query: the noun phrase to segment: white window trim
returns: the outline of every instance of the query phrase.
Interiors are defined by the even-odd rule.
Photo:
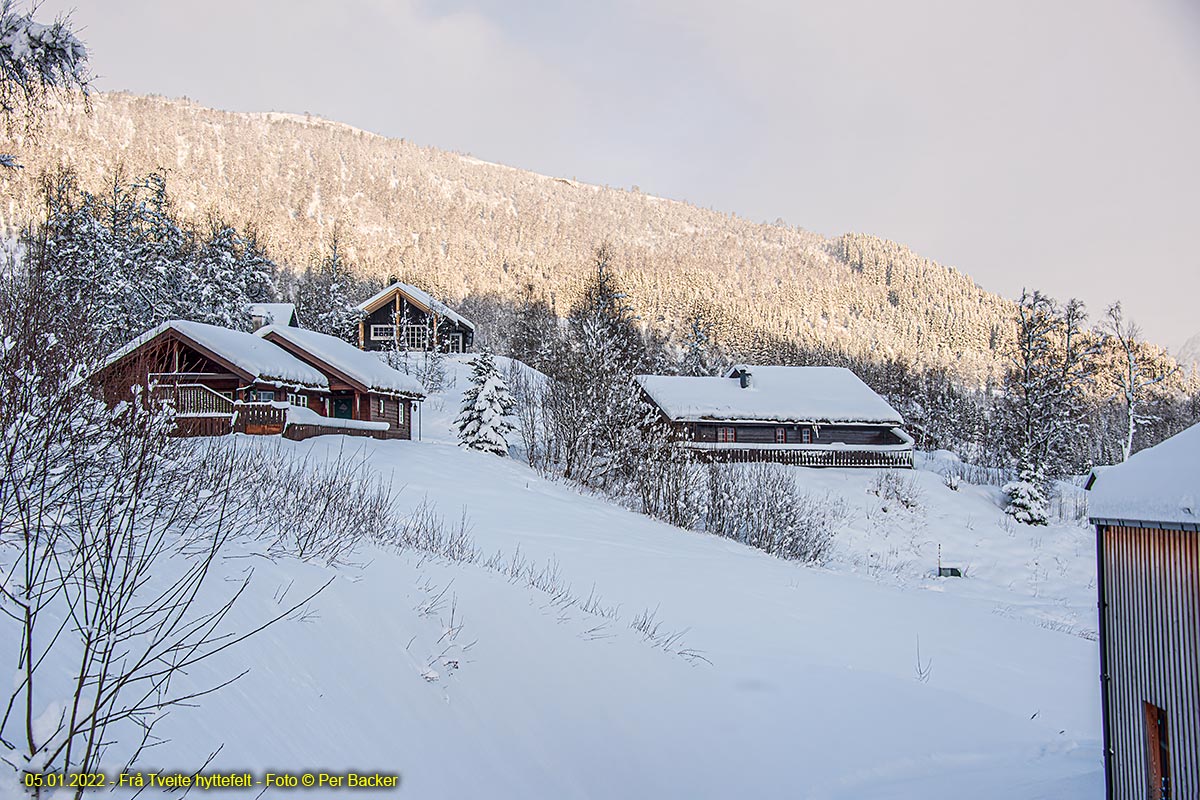
[[[396,325],[382,325],[372,324],[370,327],[370,339],[375,340],[394,341],[396,338]]]
[[[386,413],[386,398],[381,396],[378,399],[377,413],[381,415]]]
[[[403,342],[407,349],[414,350],[424,350],[428,348],[429,344],[429,328],[425,325],[408,324],[403,326]]]
[[[275,393],[271,391],[256,390],[255,395],[255,400],[258,402],[273,402],[275,398]]]
[[[309,406],[309,398],[305,395],[297,393],[288,393],[288,401],[291,405],[306,408]]]

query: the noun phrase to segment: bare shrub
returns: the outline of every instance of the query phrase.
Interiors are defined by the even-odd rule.
[[[792,470],[782,465],[759,463],[751,465],[711,464],[708,474],[708,493],[704,519],[706,531],[752,546],[783,558],[820,564],[828,557],[838,528],[848,514],[844,500],[830,495],[818,496],[799,490]]]
[[[0,324],[0,554],[0,628],[16,676],[0,713],[0,760],[19,772],[93,773],[107,766],[132,765],[157,738],[153,730],[165,710],[191,704],[239,677],[236,673],[207,687],[183,692],[173,678],[291,614],[315,597],[319,589],[251,630],[230,630],[226,617],[250,581],[248,573],[220,595],[209,588],[220,557],[258,500],[237,478],[237,471],[217,469],[221,459],[203,457],[191,443],[168,437],[173,424],[170,413],[153,408],[136,389],[131,400],[110,409],[92,395],[85,371],[52,335],[6,330]]]
[[[902,473],[896,470],[882,470],[877,473],[871,484],[869,491],[886,501],[895,501],[905,508],[911,509],[921,506],[922,493],[915,475],[911,473]]]
[[[437,512],[436,507],[425,497],[410,514],[390,529],[375,537],[379,542],[461,563],[478,563],[482,555],[470,535],[470,524],[465,511],[456,525],[448,525]]]

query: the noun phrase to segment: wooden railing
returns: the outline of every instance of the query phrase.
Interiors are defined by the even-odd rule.
[[[234,412],[233,425],[234,432],[255,435],[272,435],[282,433],[286,425],[287,418],[286,409],[269,403],[238,402],[233,405]]]
[[[177,385],[159,385],[154,387],[151,397],[157,400],[171,402],[178,417],[232,415],[235,406],[231,399],[204,385],[198,384],[179,384]]]
[[[769,462],[808,467],[862,467],[885,468],[913,468],[913,452],[909,450],[845,450],[827,449],[815,450],[793,449],[738,449],[734,447],[715,449],[692,446],[688,447],[702,460],[733,463],[752,462]]]

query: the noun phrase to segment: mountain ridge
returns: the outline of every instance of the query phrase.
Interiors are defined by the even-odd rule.
[[[367,274],[417,282],[455,303],[475,294],[513,301],[531,292],[565,313],[586,283],[595,247],[608,241],[623,281],[642,318],[670,333],[684,331],[690,319],[702,316],[715,328],[716,338],[749,355],[765,340],[784,340],[946,368],[978,382],[998,372],[1012,327],[1013,303],[984,290],[965,273],[919,256],[903,245],[858,233],[829,238],[799,228],[759,223],[678,200],[551,176],[385,136],[317,116],[277,112],[223,112],[186,100],[118,93],[94,95],[89,114],[74,104],[52,109],[37,140],[15,142],[27,169],[2,177],[10,198],[0,219],[11,230],[38,213],[38,175],[64,164],[75,168],[84,187],[97,191],[120,168],[130,178],[159,168],[166,172],[170,194],[184,214],[198,219],[215,212],[235,223],[254,222],[276,260],[299,268],[337,226],[350,254]]]

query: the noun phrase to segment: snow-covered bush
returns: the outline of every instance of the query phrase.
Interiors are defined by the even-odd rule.
[[[799,490],[792,469],[776,464],[758,463],[750,465],[712,464],[708,472],[708,493],[703,528],[712,533],[739,541],[783,558],[819,564],[828,556],[839,526],[847,514],[846,502],[830,495],[821,497]]]
[[[915,508],[919,506],[922,498],[922,493],[915,475],[910,472],[903,473],[896,470],[884,470],[877,473],[869,488],[871,492],[886,501],[896,501],[905,508]]]
[[[515,429],[510,417],[514,410],[515,402],[504,379],[497,368],[492,353],[485,351],[475,356],[470,363],[472,368],[471,385],[463,395],[461,412],[456,422],[460,444],[466,447],[503,456],[508,455],[507,435]]]
[[[1006,484],[1002,490],[1007,499],[1006,513],[1018,521],[1030,525],[1046,525],[1048,521],[1048,502],[1042,487],[1042,482],[1036,474],[1024,470],[1017,479]]]

